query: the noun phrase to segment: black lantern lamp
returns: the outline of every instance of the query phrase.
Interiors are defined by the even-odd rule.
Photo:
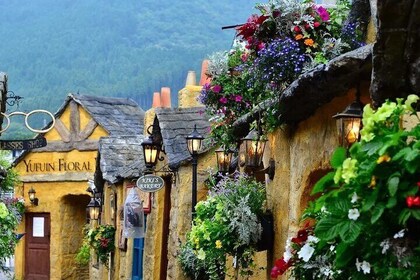
[[[225,174],[229,172],[230,166],[232,159],[233,151],[229,149],[225,149],[221,147],[215,151],[216,155],[218,170],[220,172]]]
[[[245,138],[242,139],[245,149],[244,153],[239,156],[244,155],[244,159],[240,158],[240,162],[244,161],[244,164],[239,165],[245,165],[245,172],[246,172],[253,176],[259,181],[264,181],[265,174],[268,174],[270,180],[274,180],[275,170],[275,161],[271,158],[269,161],[269,166],[265,168],[262,163],[266,142],[266,140],[262,139],[259,133],[254,129],[252,129]]]
[[[87,204],[87,209],[89,217],[89,219],[94,220],[98,220],[99,218],[100,213],[101,209],[101,206],[98,200],[94,197],[92,197],[88,205]]]
[[[39,201],[37,197],[36,196],[36,192],[33,188],[32,186],[28,192],[29,199],[31,203],[32,204],[36,206],[37,206]]]
[[[362,127],[363,105],[360,101],[359,89],[358,91],[357,89],[356,100],[349,105],[344,111],[333,116],[336,120],[337,127],[339,138],[340,146],[348,148],[354,143],[359,140],[360,136],[360,131]]]
[[[141,145],[142,145],[145,164],[148,169],[153,169],[156,165],[159,158],[159,156],[161,149],[161,144],[157,143],[158,142],[153,141],[153,136],[149,136],[148,138],[143,141]]]
[[[195,212],[195,208],[197,201],[197,172],[198,156],[198,152],[201,150],[202,142],[204,138],[203,136],[199,134],[197,130],[195,125],[193,130],[191,134],[186,137],[187,145],[189,153],[192,155],[192,165],[193,169],[192,178],[192,218],[194,218]]]
[[[245,145],[245,165],[248,167],[253,168],[257,168],[261,165],[265,147],[266,141],[267,140],[262,140],[258,132],[254,129],[249,132],[249,133],[246,137],[242,139]]]
[[[198,154],[198,151],[201,150],[202,142],[204,138],[204,137],[199,134],[196,128],[196,125],[194,125],[194,129],[191,134],[186,137],[188,149],[190,154],[193,155]]]
[[[224,173],[228,173],[230,168],[231,160],[232,162],[233,151],[229,149],[225,149],[221,147],[215,151],[216,155],[218,170],[219,172]]]

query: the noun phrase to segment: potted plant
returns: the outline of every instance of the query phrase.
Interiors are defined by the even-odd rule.
[[[265,193],[265,188],[263,184],[257,182],[253,179],[241,174],[237,174],[233,178],[225,177],[210,189],[207,200],[199,202],[196,207],[196,215],[193,221],[191,230],[187,234],[187,238],[180,251],[179,259],[184,272],[193,279],[224,279],[226,271],[226,259],[227,255],[233,256],[237,266],[237,271],[242,275],[251,275],[254,267],[253,255],[256,250],[256,245],[261,238],[262,228],[259,216],[264,213]]]

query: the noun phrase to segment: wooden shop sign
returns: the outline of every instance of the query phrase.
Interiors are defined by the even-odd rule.
[[[24,140],[0,140],[0,149],[3,150],[31,150],[31,149],[43,147],[47,145],[47,140],[43,137],[37,137],[39,138]]]
[[[164,184],[164,180],[160,177],[155,175],[152,175],[148,174],[150,175],[145,175],[141,177],[137,180],[136,185],[141,191],[148,192],[155,192],[163,188]]]

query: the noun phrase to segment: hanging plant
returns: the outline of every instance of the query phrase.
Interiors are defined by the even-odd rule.
[[[95,254],[98,258],[100,262],[107,267],[108,267],[109,254],[115,251],[115,227],[111,225],[99,225],[92,229],[91,230],[88,225],[83,229],[84,237],[81,248],[76,256],[76,262],[83,265],[89,263],[90,257],[90,250],[93,250]]]
[[[239,175],[234,178],[225,177],[215,185],[211,186],[210,192],[207,200],[199,202],[196,207],[196,214],[191,229],[187,234],[186,243],[182,245],[179,257],[182,268],[186,274],[194,279],[224,279],[226,271],[226,256],[230,255],[235,258],[240,274],[245,275],[251,275],[254,265],[253,256],[256,250],[256,245],[261,236],[262,228],[259,218],[264,212],[265,192],[265,186],[244,175]]]

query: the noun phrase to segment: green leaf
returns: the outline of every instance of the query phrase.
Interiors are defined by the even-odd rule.
[[[384,211],[385,207],[382,202],[381,204],[376,205],[373,210],[371,219],[371,223],[374,224],[382,215]]]
[[[328,217],[321,219],[317,224],[315,230],[315,235],[321,239],[328,240],[326,241],[331,240],[337,237],[338,236],[341,229],[343,223],[340,219],[332,217]]]
[[[342,242],[336,246],[336,255],[335,264],[337,268],[341,268],[346,267],[349,262],[353,259],[355,251],[353,247],[346,243]]]
[[[395,196],[396,192],[397,192],[400,179],[400,178],[395,176],[390,178],[389,179],[387,183],[389,192],[392,197]]]
[[[402,210],[399,216],[399,224],[404,225],[405,225],[408,219],[410,218],[411,214],[410,210],[407,208],[406,208]]]
[[[315,184],[311,193],[311,195],[321,192],[325,190],[325,188],[330,187],[334,182],[334,178],[335,172],[330,172],[324,176]]]
[[[364,202],[362,209],[361,208],[362,212],[364,212],[370,210],[375,204],[378,197],[379,189],[380,188],[375,188],[371,194],[367,196]]]
[[[413,209],[410,211],[412,215],[415,219],[420,220],[420,209]]]
[[[334,198],[336,199],[332,200],[331,207],[328,208],[328,212],[329,211],[332,213],[340,215],[344,215],[347,216],[348,211],[351,207],[352,206],[349,200],[348,199],[344,199]]]
[[[345,222],[340,223],[341,228],[339,233],[342,240],[346,243],[351,243],[355,241],[357,239],[361,232],[362,227],[360,223],[360,222],[350,220]]]
[[[333,154],[330,162],[332,167],[336,169],[341,166],[343,162],[346,158],[346,149],[342,147],[340,147],[336,149]]]
[[[378,150],[382,147],[383,143],[382,141],[372,141],[370,142],[369,142],[364,145],[363,146],[362,150],[367,153],[368,156],[370,156],[378,152]]]
[[[395,207],[396,203],[397,205],[397,201],[396,197],[390,197],[386,205],[386,208],[390,209],[391,208]]]

